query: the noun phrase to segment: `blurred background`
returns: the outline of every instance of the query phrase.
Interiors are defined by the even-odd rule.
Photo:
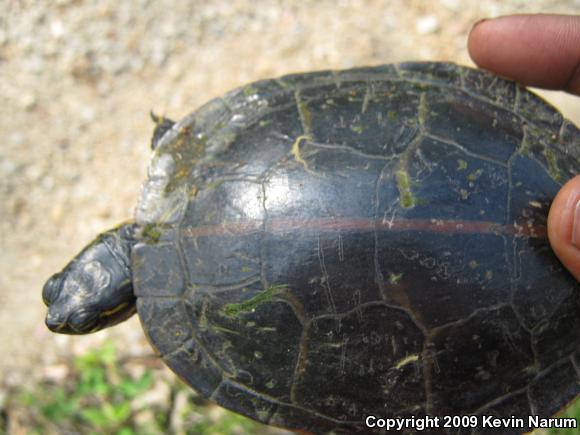
[[[415,60],[451,61],[471,65],[466,49],[466,38],[473,23],[481,18],[521,12],[579,13],[580,0],[358,0],[311,0],[276,1],[254,0],[176,1],[163,0],[99,1],[65,0],[45,1],[0,0],[0,283],[0,433],[183,433],[206,434],[285,433],[257,425],[210,405],[188,390],[155,358],[135,317],[119,327],[90,336],[74,337],[52,335],[43,325],[45,310],[40,294],[44,281],[61,267],[98,233],[132,216],[150,156],[149,143],[153,127],[149,110],[177,120],[210,99],[247,82],[294,72]],[[540,92],[569,118],[580,125],[580,99],[556,92]]]

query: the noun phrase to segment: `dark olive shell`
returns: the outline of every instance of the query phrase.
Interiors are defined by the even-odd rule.
[[[561,185],[580,171],[580,131],[547,103],[520,86],[484,72],[445,63],[410,63],[339,71],[300,74],[249,84],[210,102],[166,132],[156,150],[136,216],[143,237],[132,257],[139,314],[145,331],[165,362],[189,385],[218,404],[265,423],[320,433],[365,431],[364,418],[470,414],[504,416],[550,416],[579,394],[580,286],[552,254],[545,231],[549,205]]]

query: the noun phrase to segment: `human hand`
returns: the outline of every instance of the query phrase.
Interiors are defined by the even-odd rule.
[[[478,22],[472,29],[468,41],[468,49],[471,57],[478,66],[503,76],[511,78],[523,84],[550,89],[558,89],[580,96],[580,16],[546,15],[512,15]],[[548,219],[548,234],[553,250],[562,262],[575,277],[580,281],[580,174],[564,185],[552,203]]]

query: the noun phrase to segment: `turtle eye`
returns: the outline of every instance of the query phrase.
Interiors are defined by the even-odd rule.
[[[60,292],[62,280],[61,277],[62,273],[57,273],[50,277],[46,283],[43,288],[42,294],[42,298],[45,305],[50,306],[58,297]]]
[[[87,287],[95,290],[99,289],[103,289],[109,286],[111,279],[111,274],[100,262],[96,261],[90,261],[82,266],[82,277],[87,283],[91,283]]]

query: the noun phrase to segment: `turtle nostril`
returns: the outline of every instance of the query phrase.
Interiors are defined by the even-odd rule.
[[[58,331],[62,326],[63,323],[61,319],[55,316],[54,316],[49,313],[46,317],[45,322],[45,323],[49,330],[50,330],[54,332]]]
[[[50,277],[43,287],[42,296],[43,302],[48,306],[52,304],[57,298],[60,291],[61,283],[61,274],[57,273]]]

